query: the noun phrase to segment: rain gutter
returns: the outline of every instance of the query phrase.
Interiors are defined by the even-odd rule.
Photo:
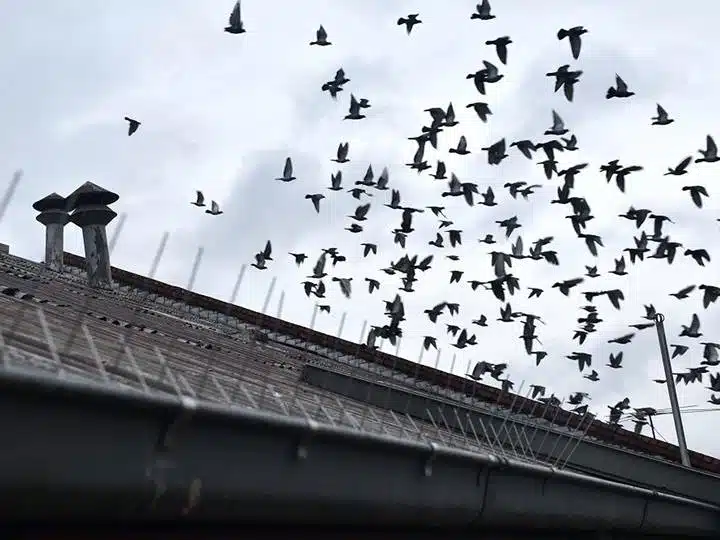
[[[450,526],[481,530],[500,527],[549,528],[626,531],[636,534],[667,534],[720,537],[720,507],[659,492],[536,465],[419,442],[374,435],[300,419],[171,396],[110,387],[48,375],[7,369],[0,371],[0,432],[4,434],[0,455],[0,518],[111,518],[129,520],[247,520],[270,519],[275,523],[309,523],[421,525]]]

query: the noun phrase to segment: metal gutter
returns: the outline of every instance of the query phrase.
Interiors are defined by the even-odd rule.
[[[6,438],[0,448],[0,519],[81,518],[223,520],[271,519],[276,523],[307,523],[429,525],[483,529],[493,527],[570,528],[717,537],[720,532],[720,508],[654,491],[486,455],[349,430],[261,412],[220,406],[162,394],[148,395],[130,389],[114,388],[9,369],[0,372],[0,429]]]
[[[566,466],[576,471],[611,480],[627,482],[720,506],[720,477],[650,457],[640,455],[585,438],[579,445],[567,444],[570,434],[553,425],[537,424],[537,419],[529,417],[525,423],[513,416],[507,418],[488,409],[476,407],[440,396],[429,397],[419,392],[397,386],[391,388],[363,377],[357,373],[350,375],[336,370],[308,364],[303,369],[301,380],[309,385],[382,408],[428,421],[427,409],[432,408],[431,414],[438,416],[438,411],[442,412],[442,423],[461,433],[469,432],[468,426],[461,423],[469,419],[476,427],[480,421],[491,433],[489,425],[497,433],[525,433],[530,425],[534,436],[520,440],[540,459],[565,462],[568,451],[572,450]]]

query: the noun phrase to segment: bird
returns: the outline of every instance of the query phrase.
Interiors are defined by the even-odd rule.
[[[285,163],[283,171],[282,176],[275,179],[285,182],[290,182],[296,180],[296,178],[293,174],[293,165],[291,157],[286,157]]]
[[[507,64],[507,46],[513,42],[509,36],[503,36],[493,40],[489,40],[484,43],[487,45],[491,45],[495,47],[498,58],[502,64]]]
[[[338,163],[346,163],[350,161],[347,156],[349,152],[349,142],[339,143],[336,155],[337,156],[331,160]]]
[[[190,203],[190,204],[194,205],[198,207],[204,207],[205,205],[204,200],[205,202],[205,197],[201,191],[197,190],[196,193],[196,200]]]
[[[477,19],[482,20],[490,20],[496,18],[495,15],[491,15],[491,8],[489,0],[482,0],[481,4],[477,4],[475,12],[471,14],[470,19],[473,20]]]
[[[675,119],[669,118],[668,114],[664,108],[658,103],[656,106],[657,112],[657,116],[652,118],[652,125],[667,125],[675,121],[673,120]]]
[[[580,37],[588,31],[582,26],[576,26],[568,29],[560,29],[557,33],[558,40],[562,40],[568,38],[570,43],[571,51],[573,58],[577,60],[579,58],[582,42]]]
[[[681,161],[677,166],[668,168],[668,172],[665,173],[665,175],[673,175],[678,176],[683,175],[688,173],[687,168],[692,160],[692,156],[688,156]]]
[[[700,149],[699,152],[702,156],[702,157],[695,160],[696,163],[702,162],[706,162],[710,163],[715,162],[720,160],[720,157],[718,157],[718,152],[717,147],[712,136],[707,134],[706,139],[706,149]]]
[[[134,134],[138,129],[141,124],[140,122],[136,120],[126,116],[124,118],[128,123],[128,136],[130,136]]]
[[[423,22],[418,18],[419,14],[410,14],[405,17],[400,17],[397,21],[397,26],[405,26],[407,33],[409,36],[414,26]]]
[[[627,98],[636,94],[628,90],[628,87],[624,80],[618,75],[616,73],[615,77],[616,81],[616,86],[608,88],[606,95],[606,99],[617,98]]]
[[[545,131],[545,135],[552,135],[559,136],[564,134],[568,132],[565,126],[564,122],[558,113],[554,109],[552,112],[553,124],[551,128]]]
[[[321,212],[320,211],[320,201],[325,198],[325,196],[321,194],[309,194],[305,195],[305,199],[307,199],[311,201],[317,213]]]
[[[214,215],[218,215],[223,214],[223,213],[222,209],[221,211],[217,202],[213,200],[211,203],[210,209],[206,209],[205,211],[207,214]]]
[[[345,119],[354,120],[359,120],[367,117],[360,112],[362,108],[360,102],[356,99],[354,95],[351,94],[351,100],[348,115],[345,116]]]
[[[237,0],[232,11],[230,16],[228,26],[224,30],[229,33],[234,34],[241,34],[246,32],[242,19],[241,14],[241,4],[240,0]]]
[[[321,24],[316,32],[316,40],[310,42],[310,45],[326,46],[333,44],[327,40],[327,35],[326,31]]]

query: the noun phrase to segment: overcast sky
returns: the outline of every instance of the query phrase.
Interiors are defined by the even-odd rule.
[[[632,266],[624,278],[605,274],[637,233],[633,223],[616,217],[632,205],[672,217],[664,232],[688,248],[706,247],[713,258],[719,226],[718,164],[693,164],[685,177],[663,176],[668,167],[700,149],[720,123],[716,102],[720,79],[715,60],[720,41],[710,3],[701,10],[666,10],[649,0],[590,2],[555,0],[541,9],[527,0],[495,1],[493,21],[470,20],[476,1],[244,1],[245,35],[223,33],[233,1],[129,0],[122,2],[0,0],[3,23],[0,62],[0,173],[9,180],[19,167],[26,173],[2,225],[0,237],[15,254],[39,260],[43,252],[43,229],[34,219],[31,203],[54,190],[65,196],[88,179],[121,195],[114,208],[128,217],[112,260],[115,266],[146,274],[164,230],[171,236],[156,278],[186,287],[197,247],[206,248],[194,290],[227,300],[240,270],[272,239],[275,259],[264,272],[248,267],[237,302],[259,311],[273,276],[278,282],[269,312],[275,315],[280,291],[286,291],[282,318],[309,325],[314,302],[304,296],[301,285],[322,248],[336,246],[349,260],[333,269],[333,275],[354,278],[353,300],[344,300],[336,284],[326,280],[332,312],[318,315],[315,328],[335,335],[343,312],[348,313],[342,337],[358,341],[363,323],[384,324],[383,301],[394,298],[401,281],[379,271],[404,253],[392,243],[391,230],[400,225],[400,214],[384,207],[390,193],[374,191],[364,234],[354,235],[344,230],[357,203],[348,193],[326,191],[338,142],[349,141],[351,162],[340,167],[349,188],[372,163],[377,175],[385,165],[405,204],[419,208],[441,203],[464,236],[457,263],[426,242],[434,238],[438,221],[428,212],[418,216],[406,250],[412,255],[436,254],[432,270],[420,275],[414,294],[403,294],[407,314],[400,355],[417,361],[423,335],[435,335],[442,352],[439,366],[460,374],[474,361],[507,362],[514,385],[544,384],[561,399],[574,391],[589,391],[593,410],[605,417],[608,406],[629,395],[633,406],[669,407],[666,388],[651,381],[663,377],[655,329],[643,330],[624,348],[606,341],[629,332],[628,324],[642,322],[643,305],[652,303],[667,316],[669,342],[690,344],[690,352],[673,362],[676,372],[700,365],[703,340],[717,340],[719,306],[704,310],[698,290],[681,302],[668,295],[689,284],[720,284],[714,261],[703,269],[680,253],[673,265],[653,259]],[[595,216],[587,230],[605,239],[598,258],[592,257],[564,218],[569,207],[549,204],[561,180],[545,181],[541,167],[515,151],[498,167],[489,166],[481,149],[501,138],[543,140],[555,108],[578,139],[579,151],[558,154],[559,168],[587,161],[591,165],[577,177],[575,195],[586,196]],[[548,356],[537,368],[519,341],[522,323],[496,323],[501,304],[482,288],[473,293],[466,281],[493,279],[487,247],[476,241],[490,232],[502,241],[493,248],[507,252],[519,232],[527,246],[540,237],[553,236],[561,267],[530,260],[515,262],[512,271],[524,287],[544,287],[541,299],[528,299],[524,288],[510,299],[513,309],[543,316],[538,336]],[[447,184],[407,169],[417,145],[408,139],[431,121],[424,109],[453,102],[460,124],[441,133],[438,151],[428,148],[426,158],[433,167],[439,158],[461,179],[495,191],[499,206],[470,208],[460,199],[439,199]],[[618,312],[603,298],[596,301],[603,322],[582,348],[571,339],[583,301],[579,291],[621,288],[627,300]],[[708,425],[717,419],[713,412],[684,415],[689,447],[720,456],[720,438]],[[544,74],[565,63],[585,71],[569,104]],[[626,195],[607,183],[597,168],[612,159],[646,168],[630,176]],[[482,98],[465,76],[482,68],[483,59],[497,64],[505,77]],[[475,329],[479,346],[460,351],[450,346],[446,322]],[[586,265],[597,265],[603,277],[582,284],[566,299],[551,284],[583,275]],[[592,351],[600,382],[586,381],[566,355],[578,350]],[[443,300],[461,302],[460,316],[432,325],[422,311]],[[681,405],[708,407],[707,375],[702,384],[678,387]],[[568,42],[556,39],[558,28],[586,26],[580,60],[573,61]],[[512,200],[502,184],[519,180],[543,185],[529,200]],[[319,88],[342,66],[350,80],[336,102]],[[345,121],[350,93],[371,100],[364,121]],[[637,95],[621,101],[604,98],[617,72]],[[226,212],[213,218],[190,204],[199,188]],[[707,184],[710,196],[702,210],[695,209],[682,185]],[[512,36],[507,67],[484,42],[505,35]],[[705,335],[700,339],[677,338],[695,311],[701,316]],[[522,227],[507,243],[494,221],[517,215]],[[465,104],[488,101],[494,115],[484,125]],[[81,234],[71,224],[66,231],[66,250],[82,254]],[[409,36],[395,21],[407,13],[419,13],[422,21]],[[677,120],[669,126],[650,126],[658,102]],[[674,442],[672,420],[668,414],[656,420],[659,436]],[[294,159],[296,182],[278,182],[286,155]],[[332,47],[309,47],[320,23],[326,28]],[[610,352],[625,351],[624,369],[605,368]],[[326,196],[318,216],[303,195],[322,192]],[[465,134],[471,155],[447,154]],[[378,255],[362,259],[361,241],[378,243]],[[137,134],[128,138],[125,115],[143,122]],[[310,261],[297,270],[288,251],[307,253]],[[369,297],[363,277],[380,279],[381,290]],[[448,285],[451,269],[465,270],[461,283]],[[489,329],[469,324],[483,313],[491,321]],[[435,363],[432,350],[422,360]]]

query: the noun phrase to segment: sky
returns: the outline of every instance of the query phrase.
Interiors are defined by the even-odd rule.
[[[406,251],[411,255],[436,255],[431,270],[420,274],[413,293],[401,293],[406,313],[399,355],[417,362],[423,335],[437,336],[440,368],[462,376],[476,362],[509,363],[508,374],[523,395],[531,384],[543,385],[561,399],[576,391],[589,392],[591,410],[606,418],[608,407],[627,396],[635,407],[669,408],[667,388],[651,379],[664,378],[655,329],[640,330],[628,346],[607,343],[643,320],[645,303],[665,314],[669,342],[689,344],[689,353],[672,361],[674,371],[684,371],[702,362],[702,341],[718,339],[720,306],[702,307],[702,294],[696,290],[684,301],[668,295],[690,284],[720,284],[714,260],[703,269],[680,253],[674,264],[652,259],[630,266],[626,277],[606,274],[639,232],[631,222],[617,217],[631,205],[673,218],[663,231],[688,249],[706,248],[714,258],[720,195],[713,186],[720,164],[693,163],[683,177],[662,174],[701,147],[720,121],[716,100],[720,79],[713,57],[720,44],[710,5],[703,10],[659,10],[651,0],[588,2],[554,0],[551,9],[531,9],[528,0],[496,0],[491,21],[470,20],[476,1],[243,1],[244,35],[223,33],[233,2],[177,0],[111,2],[0,0],[4,20],[0,61],[0,174],[9,180],[18,168],[25,173],[0,227],[0,241],[10,245],[11,253],[41,261],[45,231],[34,219],[31,203],[53,191],[66,195],[88,180],[120,194],[114,210],[127,216],[112,257],[112,265],[147,275],[164,232],[170,236],[155,278],[186,287],[198,247],[205,248],[193,290],[227,300],[239,273],[271,239],[274,257],[264,272],[248,266],[235,303],[260,311],[273,278],[277,283],[267,313],[277,315],[280,292],[284,292],[283,319],[309,326],[316,301],[303,295],[302,284],[323,248],[336,247],[348,260],[332,268],[331,275],[354,278],[352,299],[347,300],[327,277],[329,313],[317,314],[315,329],[336,335],[344,313],[343,338],[358,341],[364,324],[385,324],[383,300],[394,299],[401,281],[380,271],[406,252],[393,244],[391,231],[400,225],[400,213],[384,207],[390,193],[371,190],[369,218],[361,235],[344,230],[358,202],[348,192],[329,192],[330,175],[341,168],[347,189],[372,165],[376,175],[387,166],[392,187],[401,191],[403,204],[419,208],[440,204],[463,235],[463,246],[453,250],[431,247],[439,223],[430,212],[416,215]],[[558,154],[559,168],[587,162],[572,194],[586,198],[595,216],[587,230],[604,238],[604,248],[593,258],[565,218],[569,207],[549,204],[562,180],[546,180],[539,165],[542,151],[529,161],[513,148],[500,166],[490,166],[482,149],[500,139],[545,141],[554,108],[578,140],[578,151]],[[521,348],[522,323],[496,323],[502,304],[481,287],[473,293],[466,281],[493,279],[487,246],[476,242],[490,232],[500,242],[492,248],[508,252],[519,234],[526,245],[550,235],[561,266],[529,260],[515,261],[512,270],[523,288],[509,299],[513,309],[542,316],[537,347],[549,353],[539,366]],[[494,188],[498,207],[468,206],[460,199],[440,197],[447,184],[406,168],[417,147],[411,139],[431,120],[424,110],[453,102],[459,124],[440,133],[438,151],[428,147],[424,156],[433,167],[439,158],[463,181]],[[603,298],[594,301],[603,321],[582,347],[571,339],[583,302],[580,291],[621,288],[627,298],[618,312]],[[717,412],[683,414],[689,448],[720,457],[720,437],[707,427]],[[606,182],[598,167],[612,159],[645,167],[629,177],[625,195]],[[545,74],[566,63],[584,72],[569,104]],[[465,76],[482,68],[484,59],[496,64],[505,77],[482,97]],[[677,386],[682,407],[710,408],[707,374],[701,384]],[[444,330],[447,322],[474,330],[479,345],[458,351]],[[574,351],[590,351],[601,381],[588,382],[566,356]],[[602,277],[581,284],[566,298],[550,285],[585,274],[585,265],[597,265]],[[567,40],[558,41],[557,30],[579,25],[587,27],[579,60],[573,60]],[[460,316],[443,315],[434,326],[422,312],[442,301],[461,303]],[[503,185],[513,180],[542,185],[528,200],[513,200]],[[350,80],[336,101],[320,88],[342,66]],[[363,121],[344,120],[351,93],[372,103]],[[617,72],[637,94],[628,99],[604,99]],[[513,39],[505,67],[485,41],[507,35]],[[212,217],[190,204],[198,188],[225,213]],[[698,210],[682,186],[705,184],[710,196]],[[697,312],[705,335],[700,340],[677,337]],[[657,437],[676,442],[670,414],[656,417]],[[64,235],[67,251],[83,254],[81,233],[71,224]],[[523,226],[507,241],[495,222],[515,215]],[[486,125],[465,104],[485,100],[493,112]],[[408,36],[396,19],[417,12],[422,22]],[[296,182],[277,182],[287,156],[293,157]],[[659,102],[676,122],[666,126],[651,126]],[[339,142],[350,142],[349,164],[331,163]],[[331,47],[309,46],[320,23],[326,28]],[[468,139],[469,156],[447,154],[462,134]],[[608,355],[624,350],[623,369],[606,368]],[[142,121],[139,131],[128,138],[124,115]],[[379,254],[363,258],[360,242],[377,242]],[[303,195],[324,193],[319,215]],[[381,289],[369,296],[363,277],[380,279]],[[288,252],[306,252],[308,261],[298,269]],[[460,284],[448,284],[451,269],[465,271]],[[528,299],[527,286],[546,289],[541,298]],[[436,352],[430,349],[421,361],[435,366]],[[487,314],[488,329],[469,324]],[[445,258],[451,251],[461,258],[456,263]]]

